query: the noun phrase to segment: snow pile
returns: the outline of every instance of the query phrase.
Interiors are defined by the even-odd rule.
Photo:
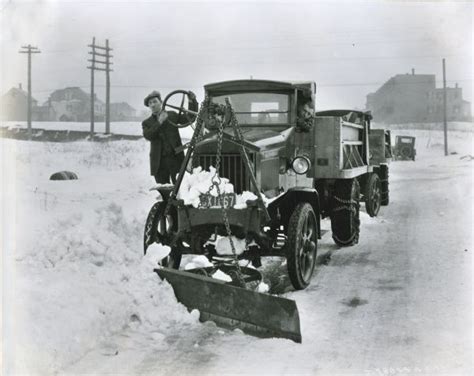
[[[111,204],[86,214],[76,213],[56,219],[38,240],[37,245],[21,259],[16,271],[24,277],[6,299],[15,299],[17,307],[21,306],[21,314],[18,318],[23,324],[15,333],[15,339],[7,338],[8,343],[16,342],[19,355],[15,367],[26,373],[43,371],[49,373],[80,358],[87,350],[95,347],[117,332],[125,330],[138,331],[161,340],[164,347],[168,336],[172,336],[177,327],[187,328],[191,325],[197,325],[196,315],[189,315],[186,308],[178,304],[170,285],[161,281],[153,270],[159,261],[169,253],[169,247],[154,244],[143,258],[141,247],[143,225],[133,218],[127,219],[118,205]]]
[[[245,251],[246,247],[246,243],[245,239],[240,239],[234,236],[229,237],[227,236],[221,236],[217,235],[217,238],[215,242],[215,246],[216,252],[220,255],[232,255],[234,254],[231,243],[230,239],[231,237],[233,243],[236,255],[240,255]]]
[[[2,140],[2,162],[5,180],[11,182],[1,199],[5,213],[10,213],[9,227],[4,242],[5,283],[4,294],[4,330],[5,368],[8,374],[53,374],[66,365],[76,361],[116,333],[131,329],[153,337],[155,347],[166,347],[168,337],[174,336],[177,327],[185,333],[193,325],[198,325],[196,314],[190,315],[185,307],[178,304],[170,285],[161,281],[153,271],[158,260],[170,250],[158,245],[143,258],[143,231],[147,213],[154,202],[154,196],[147,190],[153,183],[148,174],[148,148],[142,141],[121,141],[106,143],[75,142],[63,144]],[[49,182],[51,173],[63,169],[71,170],[79,174],[79,181]]]
[[[197,208],[200,202],[200,195],[209,193],[217,198],[218,192],[216,187],[213,183],[218,184],[219,188],[221,194],[230,193],[234,193],[234,188],[227,178],[222,178],[218,179],[216,175],[216,169],[212,166],[210,166],[209,171],[203,170],[200,166],[193,169],[192,173],[190,175],[187,171],[183,178],[178,194],[178,199],[182,199],[186,205],[191,205]],[[209,192],[209,190],[212,185],[212,188]]]
[[[234,206],[235,209],[245,209],[247,206],[247,201],[253,201],[257,199],[257,196],[253,193],[248,191],[244,191],[244,192],[236,197],[236,202]],[[262,193],[262,197],[265,198],[265,197]]]
[[[224,281],[225,282],[232,282],[232,278],[227,274],[220,270],[217,270],[212,276],[212,278]]]
[[[202,255],[197,255],[199,256],[196,256],[189,262],[184,265],[184,269],[187,270],[198,268],[201,268],[212,267],[213,265],[206,256]]]
[[[209,171],[203,170],[201,166],[200,166],[193,169],[192,173],[185,172],[177,197],[178,199],[182,199],[186,205],[191,205],[196,208],[198,208],[200,203],[200,196],[208,193],[215,197],[218,197],[218,190],[216,184],[219,188],[220,194],[225,194],[234,193],[234,188],[227,178],[222,177],[218,178],[216,175],[216,167],[210,166]],[[251,192],[246,191],[241,194],[236,196],[236,201],[234,208],[239,209],[243,209],[247,207],[246,202],[249,200],[253,200],[257,199],[257,196]]]
[[[136,218],[125,218],[122,207],[113,202],[105,206],[64,215],[54,221],[52,225],[39,235],[31,254],[26,255],[25,261],[36,265],[40,263],[46,268],[57,267],[61,264],[72,265],[79,263],[88,263],[98,267],[119,265],[126,267],[140,260],[141,254],[137,250],[137,241],[143,230],[143,222]]]

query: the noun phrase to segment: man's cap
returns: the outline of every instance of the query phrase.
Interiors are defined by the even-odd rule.
[[[153,91],[145,97],[144,102],[144,104],[147,108],[148,106],[148,101],[153,98],[158,98],[161,102],[161,95],[159,91],[153,90],[155,91]]]

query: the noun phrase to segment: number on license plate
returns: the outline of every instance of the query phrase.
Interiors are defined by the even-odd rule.
[[[215,196],[208,194],[204,194],[200,196],[201,207],[206,208],[216,207],[220,207],[222,206],[221,197],[223,198],[223,203],[225,208],[230,208],[234,206],[236,201],[236,197],[234,193],[228,193],[220,196]]]

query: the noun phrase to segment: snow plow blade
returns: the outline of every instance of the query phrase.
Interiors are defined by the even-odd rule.
[[[229,329],[241,329],[244,333],[263,338],[286,338],[301,344],[300,321],[296,303],[291,300],[245,289],[228,284],[223,281],[188,272],[165,268],[155,269],[160,278],[169,282],[173,288],[177,300],[187,307],[189,311],[196,309],[200,311],[200,322],[212,321],[221,327]]]

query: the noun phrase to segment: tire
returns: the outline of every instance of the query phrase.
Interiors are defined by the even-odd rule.
[[[50,176],[49,180],[77,180],[78,178],[77,174],[73,173],[75,172],[67,171],[61,171],[55,173]]]
[[[381,182],[379,176],[375,173],[370,173],[366,182],[364,195],[366,212],[368,213],[370,217],[376,217],[380,209],[382,196]]]
[[[403,159],[412,159],[412,152],[410,147],[406,146],[402,146],[400,150],[400,155],[401,155]]]
[[[155,243],[159,243],[166,244],[166,235],[164,236],[159,232],[160,220],[164,219],[163,218],[163,211],[164,213],[166,202],[158,202],[153,205],[148,215],[145,226],[144,233],[144,253],[146,256],[147,249],[151,244]],[[180,264],[182,256],[180,252],[173,248],[168,256],[161,260],[158,264],[162,266],[175,269],[179,269]]]
[[[387,206],[389,203],[389,166],[387,165],[380,165],[379,169],[377,171],[378,174],[380,179],[381,185],[381,206]]]
[[[358,243],[360,227],[359,211],[360,209],[360,187],[357,179],[340,179],[335,182],[334,190],[331,199],[331,224],[333,241],[340,246],[350,246]]]
[[[304,202],[297,205],[292,214],[289,221],[287,234],[288,238],[286,246],[287,267],[291,283],[297,291],[305,288],[309,285],[316,263],[318,231],[316,216],[311,205]]]

